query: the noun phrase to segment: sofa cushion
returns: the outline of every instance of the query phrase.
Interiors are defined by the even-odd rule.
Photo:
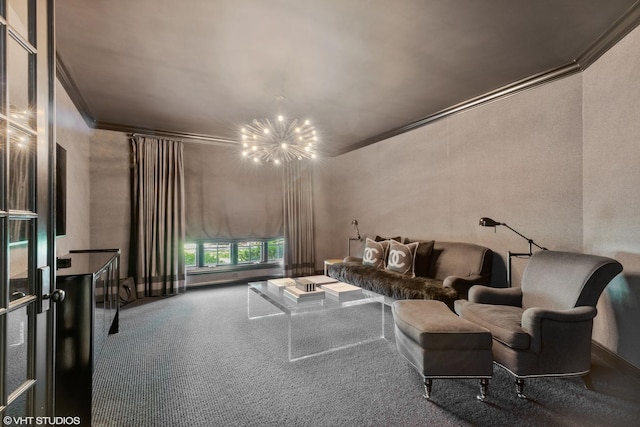
[[[522,315],[524,310],[520,307],[485,304],[469,302],[457,307],[462,317],[487,329],[490,331],[494,339],[513,349],[524,350],[530,348],[530,335],[521,327]]]
[[[405,245],[396,241],[391,241],[389,246],[387,259],[386,270],[395,272],[412,277],[415,277],[414,268],[416,253],[418,246],[417,242]]]
[[[389,241],[383,241],[377,242],[367,237],[366,241],[363,255],[362,264],[366,266],[373,267],[377,269],[383,269],[386,263],[386,259],[389,243]]]
[[[416,253],[415,261],[414,266],[414,272],[416,276],[429,277],[429,271],[431,260],[431,255],[433,250],[434,244],[434,240],[412,240],[405,237],[405,244],[417,242],[419,243]]]
[[[480,284],[485,282],[488,284],[491,278],[492,250],[476,244],[457,242],[447,242],[435,241],[431,257],[428,277],[432,277],[438,279],[443,280],[449,276],[468,277],[472,275],[479,275],[484,279],[476,283]]]

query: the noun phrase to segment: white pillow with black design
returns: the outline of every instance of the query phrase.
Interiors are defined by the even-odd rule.
[[[385,269],[385,264],[387,252],[389,245],[389,241],[383,241],[377,242],[369,238],[366,238],[365,246],[363,255],[362,264],[368,266],[381,269]]]
[[[418,242],[407,244],[403,244],[392,240],[389,247],[386,267],[387,271],[391,271],[415,277],[415,271],[414,273],[416,252],[419,244]]]

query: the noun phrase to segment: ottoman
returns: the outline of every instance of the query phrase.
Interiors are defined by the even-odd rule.
[[[492,337],[487,329],[459,317],[442,302],[433,300],[399,300],[392,303],[392,310],[397,349],[417,370],[423,376],[425,391],[424,397],[430,400],[432,379],[457,378],[472,378],[480,380],[480,394],[476,397],[481,401],[485,400],[489,380],[493,374]]]

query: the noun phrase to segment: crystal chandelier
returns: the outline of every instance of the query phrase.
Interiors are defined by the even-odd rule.
[[[316,158],[317,151],[316,146],[318,139],[315,128],[308,120],[301,120],[297,119],[287,122],[283,116],[279,115],[274,122],[268,119],[255,119],[249,124],[241,128],[240,135],[242,146],[242,156],[257,163],[268,162],[279,164],[293,160],[312,159]]]

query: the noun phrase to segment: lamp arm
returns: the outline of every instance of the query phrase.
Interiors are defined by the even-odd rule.
[[[542,250],[548,250],[548,249],[537,244],[531,239],[527,237],[522,234],[505,223],[501,223],[501,225],[502,225],[509,229],[523,238],[528,241],[530,248],[529,252],[531,253],[531,245],[533,245],[537,247]]]

